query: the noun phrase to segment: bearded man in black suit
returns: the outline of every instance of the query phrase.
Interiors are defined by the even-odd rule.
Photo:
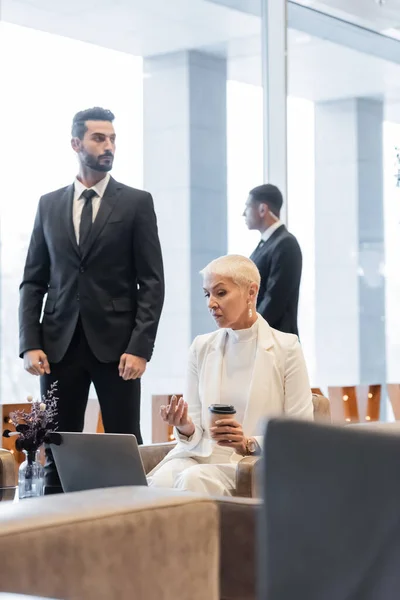
[[[116,145],[116,136],[113,124],[114,116],[109,110],[94,108],[79,112],[73,119],[71,144],[79,160],[79,173],[71,185],[43,195],[40,199],[30,243],[20,290],[20,353],[27,371],[41,377],[41,390],[44,394],[53,382],[58,381],[58,431],[82,432],[90,385],[94,384],[100,404],[105,432],[132,433],[142,442],[140,430],[140,380],[151,357],[164,299],[163,265],[152,196],[147,192],[126,186],[110,177]],[[61,488],[51,454],[47,449],[48,457],[46,476],[49,489]]]

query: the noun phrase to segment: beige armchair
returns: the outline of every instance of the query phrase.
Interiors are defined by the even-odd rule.
[[[6,488],[11,487],[16,485],[16,467],[14,457],[10,451],[0,448],[0,488]]]
[[[210,498],[200,498],[191,494],[137,487],[122,487],[54,495],[5,504],[0,513],[0,578],[2,591],[71,600],[219,600],[219,513],[217,504]]]
[[[253,497],[252,491],[253,481],[253,474],[254,466],[259,458],[260,457],[246,457],[238,463],[238,466],[236,478],[236,495],[242,497]],[[140,450],[144,468],[147,474],[154,468],[155,468],[174,446],[175,442],[171,442],[167,443],[163,443],[141,446]]]
[[[236,496],[246,498],[256,498],[260,495],[258,489],[257,483],[259,479],[257,465],[261,457],[246,457],[238,463],[236,478]],[[141,447],[141,455],[146,473],[148,473],[159,464],[166,455],[174,446],[173,442],[148,445]],[[314,420],[318,422],[331,422],[330,411],[330,404],[328,399],[321,395],[313,394],[312,398],[314,409]]]

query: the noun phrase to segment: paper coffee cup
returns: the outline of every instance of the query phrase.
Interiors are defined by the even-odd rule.
[[[210,419],[209,426],[211,427],[215,426],[216,421],[229,418],[234,419],[236,412],[235,408],[231,405],[221,404],[214,404],[209,406]]]

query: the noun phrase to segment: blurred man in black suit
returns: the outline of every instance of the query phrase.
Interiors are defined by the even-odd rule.
[[[245,206],[244,214],[246,225],[251,230],[258,230],[261,235],[261,241],[251,256],[261,273],[261,284],[257,304],[257,310],[268,322],[270,326],[280,331],[298,335],[297,319],[299,291],[302,267],[302,254],[296,238],[290,234],[280,219],[280,213],[283,202],[282,194],[276,186],[266,183],[251,190]]]
[[[42,196],[39,203],[20,290],[20,352],[27,372],[41,377],[41,390],[44,394],[53,382],[58,381],[58,431],[82,432],[89,390],[92,381],[96,389],[106,432],[135,434],[140,444],[140,379],[152,354],[164,296],[163,265],[152,196],[147,192],[129,187],[114,180],[109,173],[113,165],[116,142],[112,113],[99,107],[79,112],[73,119],[71,143],[79,162],[79,173],[71,185]],[[48,452],[47,483],[51,486],[60,487],[50,452]],[[42,316],[43,299],[47,294]]]

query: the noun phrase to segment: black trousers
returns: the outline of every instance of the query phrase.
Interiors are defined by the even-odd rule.
[[[119,376],[118,363],[101,363],[94,355],[88,344],[81,321],[79,320],[72,341],[63,359],[58,363],[50,364],[51,373],[43,375],[40,379],[41,395],[45,394],[52,383],[57,382],[58,412],[57,419],[57,430],[68,432],[83,432],[85,412],[87,405],[90,385],[93,383],[97,393],[102,414],[104,428],[106,433],[121,433],[134,434],[139,444],[143,443],[140,428],[140,379],[125,381]],[[45,479],[46,493],[56,493],[62,491],[61,485],[50,448],[46,447]]]

